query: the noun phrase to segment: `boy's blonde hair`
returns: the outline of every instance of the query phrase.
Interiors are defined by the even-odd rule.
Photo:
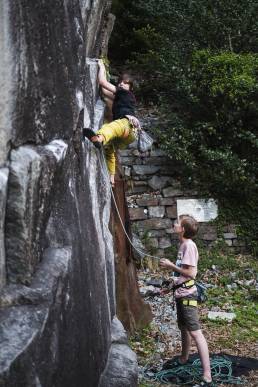
[[[198,222],[192,216],[188,215],[180,215],[179,218],[181,222],[181,226],[184,228],[184,232],[183,237],[189,239],[187,238],[192,238],[197,234],[198,230]]]

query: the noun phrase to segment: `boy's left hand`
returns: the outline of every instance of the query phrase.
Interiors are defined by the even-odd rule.
[[[174,264],[169,260],[164,258],[162,258],[159,263],[160,266],[164,268],[172,268],[170,269],[174,268]]]

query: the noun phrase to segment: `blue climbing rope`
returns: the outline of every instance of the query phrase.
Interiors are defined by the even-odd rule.
[[[196,383],[201,383],[202,379],[203,372],[201,363],[199,358],[191,363],[189,363],[164,370],[158,372],[152,376],[148,376],[148,369],[144,368],[143,375],[145,379],[156,381],[164,384],[168,384],[175,383],[179,385],[192,385]],[[232,362],[226,358],[217,356],[211,359],[211,372],[213,381],[210,386],[214,387],[218,384],[228,384],[241,385],[245,382],[239,377],[234,377],[232,374]]]

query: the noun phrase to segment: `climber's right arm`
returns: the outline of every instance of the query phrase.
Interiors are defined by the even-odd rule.
[[[102,86],[102,93],[107,97],[112,100],[114,100],[115,96],[114,93],[113,93],[110,91],[106,89]]]
[[[106,76],[105,67],[101,59],[100,61],[99,59],[98,64],[99,66],[98,81],[100,85],[103,89],[103,93],[109,97],[110,99],[111,97],[111,93],[114,95],[116,92],[116,87],[111,83],[107,81]],[[109,95],[107,94],[106,93],[107,90],[109,93]]]

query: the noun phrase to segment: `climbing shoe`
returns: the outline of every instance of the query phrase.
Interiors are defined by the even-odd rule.
[[[91,141],[92,137],[97,136],[95,132],[91,129],[87,128],[83,128],[83,136],[87,138],[93,143],[96,148],[100,149],[101,147],[101,142],[99,141]]]
[[[197,384],[196,384],[192,387],[212,387],[216,385],[214,384],[213,381],[208,382],[204,380],[203,380]]]

